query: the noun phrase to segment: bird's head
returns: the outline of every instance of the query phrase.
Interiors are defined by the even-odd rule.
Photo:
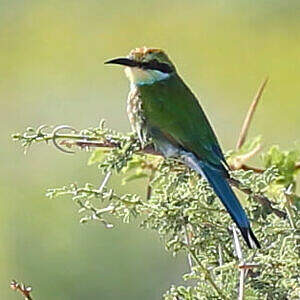
[[[142,47],[143,48],[136,48],[131,51],[127,57],[122,58],[118,58],[107,61],[106,64],[117,64],[121,65],[126,66],[125,71],[126,74],[132,84],[142,85],[145,84],[152,84],[158,81],[166,79],[176,73],[175,67],[163,50],[159,49]]]

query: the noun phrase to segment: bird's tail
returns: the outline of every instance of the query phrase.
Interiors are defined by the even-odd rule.
[[[250,224],[246,214],[240,203],[229,184],[224,175],[224,171],[214,167],[208,163],[202,162],[198,162],[203,174],[206,178],[212,187],[214,191],[221,200],[223,204],[234,221],[237,225],[241,232],[241,233],[249,248],[261,248],[261,247],[250,226]]]

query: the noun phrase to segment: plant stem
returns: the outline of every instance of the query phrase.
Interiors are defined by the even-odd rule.
[[[255,111],[258,103],[260,99],[264,89],[268,81],[268,77],[266,77],[260,86],[250,106],[244,121],[242,128],[236,147],[238,149],[240,149],[243,145],[246,139],[249,128]]]
[[[187,249],[189,253],[196,263],[197,263],[198,267],[200,267],[201,271],[205,274],[205,277],[210,284],[214,289],[218,295],[221,299],[228,299],[222,292],[216,284],[213,279],[209,271],[203,266],[201,262],[197,257],[195,253],[191,248],[187,246]]]
[[[184,227],[184,229],[185,237],[188,248],[192,247],[191,246],[191,243],[189,234],[187,226],[189,225],[185,223],[183,227]],[[191,272],[192,270],[193,266],[192,257],[191,259],[191,255],[192,254],[188,253],[188,261],[190,269]]]

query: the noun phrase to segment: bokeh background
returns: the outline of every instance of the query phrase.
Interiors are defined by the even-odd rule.
[[[188,269],[184,257],[174,258],[166,252],[155,233],[138,229],[135,224],[128,225],[116,223],[115,229],[109,231],[98,224],[79,225],[76,206],[68,199],[49,200],[45,196],[45,189],[71,183],[99,183],[101,178],[96,166],[87,167],[88,153],[79,153],[73,156],[65,155],[46,145],[34,146],[25,157],[19,145],[12,142],[10,134],[21,131],[28,126],[68,124],[80,128],[96,126],[101,118],[106,118],[109,126],[122,131],[129,131],[125,107],[128,83],[120,67],[103,66],[107,59],[127,54],[131,48],[144,45],[164,48],[176,63],[180,73],[199,96],[225,149],[230,149],[235,145],[244,115],[259,84],[267,74],[270,79],[249,135],[263,135],[264,145],[277,144],[284,148],[292,148],[299,139],[300,109],[300,2],[287,0],[243,1],[178,1],[172,0],[158,1],[50,0],[40,1],[0,0],[0,120],[1,124],[0,169],[0,300],[21,298],[9,289],[9,282],[13,278],[33,285],[35,299],[159,299],[172,283],[181,282],[181,275]],[[144,194],[144,182],[137,186],[128,186],[127,191]],[[126,189],[120,185],[120,178],[116,177],[109,184],[122,193]]]

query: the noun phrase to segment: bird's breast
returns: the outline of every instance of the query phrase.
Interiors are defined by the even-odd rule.
[[[142,100],[139,93],[137,88],[133,87],[130,91],[128,96],[127,105],[127,112],[131,126],[134,126],[135,124],[138,120],[139,116],[141,117],[142,111]]]
[[[132,85],[130,92],[128,96],[127,105],[127,112],[130,124],[133,131],[137,134],[139,139],[142,144],[142,145],[146,143],[147,138],[147,134],[145,126],[145,118],[143,110],[143,105],[141,96],[139,91],[137,87],[133,86]]]

